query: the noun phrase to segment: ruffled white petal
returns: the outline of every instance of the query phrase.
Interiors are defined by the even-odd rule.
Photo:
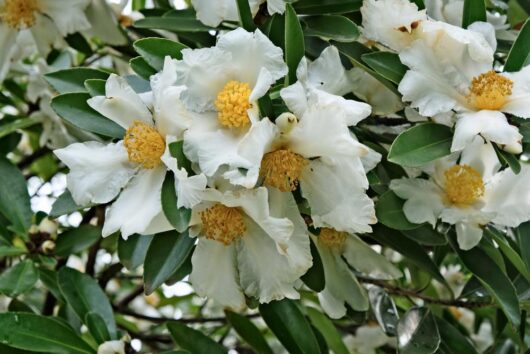
[[[274,14],[278,13],[279,14],[283,14],[285,11],[286,5],[286,1],[284,0],[267,0],[267,6],[269,14],[273,15]]]
[[[123,341],[119,340],[115,340],[113,341],[107,341],[99,345],[98,349],[97,354],[125,354],[125,344]]]
[[[59,32],[56,25],[54,23],[50,18],[40,13],[35,13],[36,24],[29,29],[39,52],[44,58],[50,53],[53,48],[60,48],[66,46],[65,42],[62,35]],[[21,31],[21,34],[25,32],[26,31]]]
[[[306,90],[300,81],[299,81],[285,88],[281,89],[280,94],[290,111],[298,117],[302,117],[306,110],[308,106]],[[305,61],[305,58],[301,59]]]
[[[154,169],[142,169],[138,173],[129,183],[120,194],[118,198],[107,210],[105,222],[102,232],[102,236],[107,236],[119,230],[124,239],[135,233],[144,234],[152,221],[162,213],[161,198],[161,192],[162,186],[166,173],[165,167],[158,167]],[[169,223],[167,223],[167,230],[171,229]],[[156,224],[160,224],[159,219]]]
[[[467,250],[471,249],[477,245],[480,241],[482,237],[483,231],[479,225],[471,223],[461,222],[456,224],[457,241],[459,246],[463,250]]]
[[[216,27],[224,20],[231,21],[238,21],[239,17],[236,2],[229,0],[217,0],[213,2],[209,0],[192,0],[191,2],[197,14],[197,18],[206,25]],[[252,15],[254,16],[257,12],[260,4],[266,0],[250,0],[249,3]]]
[[[318,58],[307,65],[307,72],[306,85],[326,92],[330,94],[342,96],[351,91],[351,83],[346,71],[341,62],[338,50],[335,46],[328,46],[322,52]]]
[[[495,151],[491,143],[485,141],[480,137],[476,137],[462,152],[460,158],[460,164],[470,166],[480,173],[484,182],[486,183],[501,169],[501,164]]]
[[[136,120],[142,121],[149,124],[153,124],[151,113],[140,97],[129,85],[125,79],[114,74],[111,74],[106,83],[106,96],[98,96],[90,98],[87,102],[89,106],[101,114],[115,122],[126,129]]]
[[[84,11],[91,1],[88,0],[40,0],[41,11],[50,16],[63,36],[76,32],[89,29],[91,25],[85,15]]]
[[[246,307],[243,293],[239,285],[235,246],[232,245],[228,246],[216,241],[207,239],[202,237],[198,241],[197,246],[192,256],[192,271],[190,275],[190,281],[198,295],[207,297],[212,299],[218,303],[235,310],[241,310]]]
[[[522,118],[530,118],[530,64],[518,72],[512,73],[504,73],[503,75],[509,78],[513,83],[512,94],[507,99],[507,103],[500,109],[504,112],[509,113]]]
[[[107,203],[114,199],[119,193],[122,187],[124,187],[137,170],[137,167],[129,162],[127,152],[122,142],[105,145],[98,142],[88,142],[84,143],[76,143],[62,149],[53,151],[59,159],[69,167],[70,171],[67,177],[67,185],[76,204],[84,206],[90,203]]]
[[[4,23],[0,22],[0,48],[3,48],[0,51],[0,83],[2,82],[6,75],[9,69],[11,63],[11,59],[15,49],[16,38],[18,31],[12,29]]]

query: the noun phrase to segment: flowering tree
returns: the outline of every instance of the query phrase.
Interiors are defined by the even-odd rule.
[[[118,354],[141,353],[293,353],[297,354],[350,353],[526,353],[530,345],[527,310],[530,297],[530,122],[530,6],[528,0],[194,0],[188,1],[0,0],[0,353]]]

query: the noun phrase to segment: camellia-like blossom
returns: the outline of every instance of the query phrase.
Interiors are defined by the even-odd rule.
[[[193,207],[199,200],[196,194],[206,187],[206,177],[202,175],[189,177],[184,169],[178,169],[176,160],[170,155],[168,145],[181,138],[190,118],[178,98],[183,88],[175,85],[175,60],[166,59],[163,72],[152,77],[151,81],[153,108],[146,105],[123,78],[111,74],[106,84],[106,95],[94,97],[88,100],[89,105],[97,111],[126,129],[124,139],[116,143],[103,144],[98,142],[75,143],[63,149],[55,150],[55,154],[71,169],[67,177],[67,184],[74,200],[79,205],[108,203],[117,197],[116,201],[108,208],[102,233],[105,237],[119,230],[124,238],[134,233],[145,234],[165,231],[173,228],[164,215],[161,205],[161,190],[168,168],[174,172],[179,207]]]
[[[193,121],[185,136],[184,151],[190,160],[197,163],[204,174],[211,177],[223,166],[227,168],[227,174],[235,170],[248,170],[246,177],[231,182],[251,189],[257,177],[259,166],[254,166],[247,160],[241,157],[238,151],[246,144],[253,144],[262,135],[270,134],[274,126],[268,119],[259,120],[258,99],[265,95],[272,84],[287,73],[287,67],[283,60],[282,50],[274,45],[269,39],[258,30],[252,34],[240,28],[220,37],[215,47],[192,50],[188,49],[182,50],[183,58],[177,65],[178,82],[186,87],[181,96],[188,108],[200,114]],[[260,150],[259,146],[250,145],[251,148]]]
[[[25,32],[30,32],[41,54],[45,57],[53,47],[60,43],[60,39],[72,33],[90,28],[90,24],[84,14],[84,10],[91,0],[0,0],[0,82],[5,77],[14,53],[17,37]]]
[[[214,27],[218,26],[223,21],[239,21],[239,15],[237,5],[237,1],[227,0],[218,0],[214,1],[208,0],[190,0],[197,14],[197,17],[203,24]],[[257,13],[262,3],[267,2],[267,9],[270,15],[277,13],[284,14],[286,4],[285,0],[249,0],[249,4],[252,16],[254,17]]]
[[[478,244],[483,234],[482,226],[491,223],[502,226],[517,227],[520,223],[530,220],[530,189],[527,182],[530,171],[525,165],[518,176],[510,169],[500,170],[500,164],[492,145],[478,136],[462,153],[458,162],[456,155],[437,160],[432,168],[426,169],[431,179],[415,178],[405,178],[391,181],[390,188],[401,198],[406,199],[403,210],[408,220],[418,224],[427,222],[435,226],[438,219],[456,226],[457,238],[460,248],[467,250],[472,248]]]
[[[438,114],[447,113],[453,110],[457,112],[455,131],[451,151],[459,151],[465,148],[477,135],[503,146],[505,150],[515,153],[522,152],[521,141],[522,137],[516,127],[510,125],[504,113],[508,113],[523,118],[530,118],[530,66],[525,67],[521,71],[512,73],[499,73],[493,70],[493,53],[485,60],[474,60],[472,51],[466,50],[455,40],[449,40],[433,45],[420,40],[400,53],[401,61],[410,68],[400,83],[399,90],[403,95],[403,101],[410,101],[412,107],[418,108],[420,114],[428,117]]]
[[[329,228],[321,228],[318,236],[313,236],[323,264],[326,282],[324,290],[318,294],[321,305],[326,313],[332,318],[342,318],[346,313],[346,304],[356,311],[366,311],[368,307],[368,299],[365,291],[356,279],[349,266],[371,277],[381,279],[393,279],[401,276],[401,272],[382,255],[376,252],[357,236]]]
[[[125,354],[125,344],[123,341],[119,340],[115,340],[113,341],[107,341],[99,345],[98,349],[97,354]]]
[[[291,193],[285,193],[260,187],[256,189],[244,189],[222,192],[215,189],[207,189],[202,194],[202,202],[193,208],[190,231],[191,236],[198,236],[197,246],[192,256],[192,269],[190,280],[199,295],[209,297],[224,306],[239,310],[245,307],[245,294],[257,298],[263,303],[286,298],[296,299],[300,296],[295,288],[297,281],[311,266],[312,260],[305,222],[300,215],[295,201]]]

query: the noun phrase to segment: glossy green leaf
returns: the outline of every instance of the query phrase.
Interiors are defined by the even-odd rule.
[[[301,25],[296,13],[291,4],[286,4],[285,21],[285,58],[289,71],[286,80],[286,85],[293,84],[296,80],[296,71],[300,60],[304,57],[305,53],[304,37]]]
[[[525,264],[527,269],[530,270],[530,221],[520,224],[515,232],[520,251],[521,257]]]
[[[191,167],[191,163],[189,159],[185,156],[183,148],[184,141],[182,139],[181,141],[173,142],[168,145],[170,152],[171,156],[177,159],[177,164],[178,168],[183,168],[187,171],[189,175],[191,175],[195,174],[192,168]]]
[[[180,234],[174,231],[169,231],[155,235],[149,247],[145,258],[144,271],[144,279],[145,293],[149,295],[164,282],[184,264],[195,243],[195,238],[189,237],[187,232]]]
[[[0,189],[0,213],[4,215],[11,223],[14,230],[24,236],[31,225],[32,212],[30,204],[30,199],[26,185],[26,181],[21,171],[8,160],[0,156],[0,174],[1,178]]]
[[[306,307],[307,316],[308,315],[313,326],[321,333],[330,349],[336,354],[348,354],[349,352],[346,346],[343,341],[341,336],[337,329],[331,320],[324,314],[316,309],[312,307]]]
[[[59,235],[56,241],[55,255],[56,254],[63,257],[86,249],[95,243],[101,236],[101,231],[100,227],[94,226],[89,224],[85,224],[64,232]]]
[[[42,118],[37,116],[33,116],[31,117],[23,118],[12,121],[12,122],[0,125],[0,138],[5,137],[21,129],[27,128],[42,122]]]
[[[496,144],[493,144],[494,149],[499,160],[503,166],[509,166],[512,171],[516,174],[519,174],[521,170],[521,163],[520,163],[518,158],[512,154],[500,149]]]
[[[58,115],[78,128],[99,134],[115,138],[122,138],[125,132],[123,128],[116,123],[98,113],[89,106],[87,100],[92,97],[87,93],[67,93],[54,97],[51,102],[51,105]]]
[[[388,191],[381,195],[375,206],[376,214],[378,221],[384,225],[397,230],[410,230],[415,229],[421,226],[420,224],[415,224],[408,221],[403,211],[404,200],[400,199],[393,191]]]
[[[201,332],[193,329],[179,322],[172,321],[167,323],[167,326],[171,335],[179,347],[192,353],[224,354],[228,352],[219,344]]]
[[[184,232],[188,227],[191,216],[191,210],[183,207],[179,208],[177,206],[177,198],[175,182],[175,178],[173,172],[169,171],[166,175],[161,192],[161,199],[163,212],[168,220],[175,229],[180,232]]]
[[[372,287],[369,291],[369,297],[372,311],[381,328],[388,336],[396,336],[397,325],[399,321],[399,314],[395,304],[391,297],[382,289],[378,287]]]
[[[472,344],[469,339],[464,336],[460,331],[445,320],[439,317],[435,317],[436,324],[441,338],[441,349],[444,349],[444,352],[448,354],[458,354],[462,353],[471,354],[477,354],[477,351]]]
[[[450,128],[444,125],[438,124],[427,123],[417,125],[407,130],[399,135],[390,148],[388,156],[388,161],[407,167],[418,167],[432,161],[450,154],[450,148],[452,143],[453,135]]]
[[[323,15],[319,16],[310,16],[302,18],[302,21],[305,26],[304,29],[304,35],[309,36],[315,36],[340,42],[353,42],[359,37],[360,32],[356,24],[347,17],[338,15]]]
[[[397,326],[397,333],[399,353],[404,354],[428,354],[435,353],[440,345],[441,339],[434,317],[428,308],[423,308],[413,307],[402,317]]]
[[[137,234],[129,236],[127,240],[125,240],[123,238],[119,238],[118,243],[118,256],[122,264],[129,270],[133,270],[140,266],[144,262],[149,246],[153,239],[153,236],[149,235],[140,235]]]
[[[514,286],[504,273],[491,259],[484,251],[477,247],[467,251],[461,250],[457,244],[455,235],[447,235],[452,247],[458,255],[468,270],[474,274],[479,279],[481,283],[495,299],[502,309],[508,319],[517,327],[520,323],[520,313],[519,304]]]
[[[0,258],[6,257],[10,257],[19,256],[27,253],[27,250],[23,249],[23,248],[7,246],[0,246]]]
[[[324,268],[317,248],[313,241],[314,240],[310,240],[310,247],[313,263],[311,267],[300,279],[311,289],[316,292],[322,291],[325,287],[325,279]]]
[[[49,215],[51,217],[57,217],[62,215],[69,214],[82,209],[82,207],[77,205],[73,199],[70,192],[66,189],[65,192],[59,196],[53,204],[52,209]]]
[[[178,20],[170,17],[148,17],[138,20],[134,23],[134,27],[140,28],[151,29],[158,29],[171,31],[176,32],[207,32],[213,29],[212,28],[203,24],[199,21],[195,19],[182,18]]]
[[[430,246],[438,246],[447,244],[447,241],[444,236],[439,233],[429,224],[424,224],[417,228],[409,230],[402,230],[401,233],[412,240],[420,244]]]
[[[56,71],[44,75],[44,77],[49,84],[60,94],[79,92],[87,92],[84,84],[87,79],[98,79],[105,80],[109,77],[109,73],[95,69],[78,67],[80,68],[75,68]]]
[[[321,354],[318,342],[308,322],[295,301],[287,299],[279,301],[273,301],[267,304],[260,304],[259,310],[265,322],[289,353],[296,354]]]
[[[421,10],[425,9],[425,4],[423,0],[411,0],[411,2],[415,3],[418,7],[419,10]]]
[[[39,277],[38,271],[34,263],[30,260],[25,260],[6,270],[0,275],[0,293],[4,294],[10,297],[14,297],[24,293],[34,287]]]
[[[497,230],[487,227],[485,231],[495,242],[498,246],[501,251],[504,255],[524,278],[530,283],[530,272],[522,259],[519,255],[510,245],[502,235]]]
[[[377,52],[365,54],[361,56],[362,60],[371,68],[382,76],[395,84],[399,84],[401,80],[407,71],[407,67],[400,62],[399,56],[395,53],[380,51],[382,52]]]
[[[131,59],[129,63],[131,67],[134,71],[136,73],[140,76],[147,80],[149,80],[151,76],[157,73],[157,72],[154,68],[150,66],[144,58],[140,56],[141,57],[136,57]]]
[[[68,44],[71,47],[87,56],[93,55],[93,51],[89,43],[81,33],[78,32],[67,35],[65,38],[65,40]]]
[[[39,315],[27,313],[0,313],[0,338],[2,338],[2,343],[19,349],[57,354],[95,354],[96,351],[93,349],[74,332],[71,327],[56,319],[51,317],[44,317]]]
[[[362,4],[362,0],[299,0],[293,4],[296,11],[300,14],[312,14],[316,15],[325,14],[341,14],[355,11],[359,10]]]
[[[84,322],[86,325],[90,333],[96,341],[99,344],[112,339],[109,333],[104,320],[98,313],[94,312],[90,312],[86,314]]]
[[[54,270],[47,269],[42,266],[39,271],[40,280],[45,286],[53,295],[57,299],[64,302],[64,298],[60,290],[58,283],[58,279],[57,272]]]
[[[187,47],[184,45],[175,41],[163,38],[144,38],[136,41],[133,45],[135,50],[141,55],[148,65],[149,65],[157,71],[163,70],[164,61],[166,56],[179,60],[182,59],[181,51]],[[170,19],[174,22],[176,20]]]
[[[260,331],[252,321],[246,317],[238,314],[229,310],[225,310],[225,315],[228,322],[234,329],[242,339],[252,347],[257,353],[262,354],[273,354],[272,350],[265,339]]]
[[[237,6],[240,22],[241,27],[250,32],[255,31],[256,27],[254,23],[249,3],[249,0],[236,0]]]
[[[485,0],[464,0],[464,5],[462,21],[462,27],[466,28],[473,23],[478,21],[483,22],[487,22],[486,7]]]
[[[84,85],[86,89],[92,97],[99,96],[105,96],[106,91],[106,80],[98,79],[89,79],[84,82]]]
[[[113,313],[111,305],[107,296],[100,287],[96,281],[90,276],[70,268],[65,267],[58,271],[58,282],[61,292],[68,303],[80,319],[84,321],[88,313],[93,312],[98,314],[104,321],[111,337],[115,338],[117,331]]]
[[[528,19],[520,31],[516,40],[511,48],[507,59],[504,67],[504,71],[509,72],[515,72],[521,70],[525,66],[529,64],[530,56],[530,19]]]

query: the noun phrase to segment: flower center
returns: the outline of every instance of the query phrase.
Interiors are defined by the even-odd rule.
[[[499,74],[492,70],[491,70],[476,77],[472,80],[468,97],[469,102],[474,105],[478,109],[493,110],[497,110],[504,106],[506,102],[506,98],[512,94],[513,82],[509,79]]]
[[[322,228],[318,237],[319,242],[326,246],[326,247],[341,250],[343,249],[346,239],[349,235],[345,232],[341,232],[331,228]]]
[[[444,172],[445,180],[445,192],[447,197],[451,203],[464,206],[473,204],[484,194],[485,188],[482,178],[479,172],[467,165],[455,165]]]
[[[260,171],[260,175],[264,180],[265,185],[276,188],[283,192],[294,191],[298,185],[298,180],[304,168],[309,163],[306,159],[300,155],[286,149],[280,149],[275,151],[265,154],[262,160]]]
[[[206,238],[220,242],[226,245],[230,245],[235,240],[243,236],[246,229],[243,216],[241,212],[238,208],[225,206],[225,205],[219,203],[201,212],[200,214],[204,235],[205,233]]]
[[[28,28],[34,26],[36,21],[35,12],[40,10],[40,5],[39,0],[5,0],[4,5],[0,7],[0,19],[6,23],[10,28],[15,29]]]
[[[124,143],[128,153],[129,161],[141,164],[144,168],[151,169],[157,167],[161,161],[160,159],[166,149],[165,140],[156,129],[156,128],[142,121],[134,121],[133,125],[128,128],[125,134]]]
[[[251,106],[249,99],[251,93],[251,89],[249,84],[236,81],[229,81],[219,93],[215,101],[215,106],[218,111],[218,119],[221,125],[228,128],[242,128],[250,124],[250,122],[247,111]]]

